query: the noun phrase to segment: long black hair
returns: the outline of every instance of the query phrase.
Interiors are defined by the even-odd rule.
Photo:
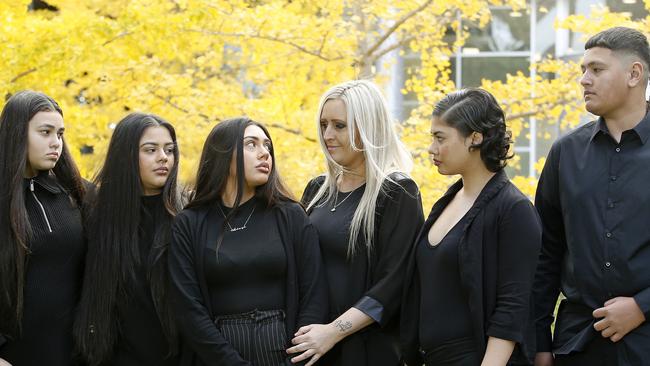
[[[261,128],[271,142],[270,154],[273,162],[271,171],[268,180],[265,184],[256,187],[255,195],[265,201],[268,207],[284,202],[295,200],[283,182],[277,170],[273,146],[271,136],[265,126],[246,117],[239,117],[223,121],[215,126],[208,136],[204,144],[200,160],[194,189],[190,197],[190,201],[186,208],[190,208],[212,206],[219,202],[229,180],[231,163],[234,153],[236,158],[236,168],[237,192],[233,208],[226,217],[224,224],[235,214],[241,202],[245,182],[243,152],[243,142],[245,129],[249,126],[254,125]],[[217,249],[222,241],[221,235],[217,244]]]
[[[154,304],[172,353],[176,351],[177,333],[167,299],[168,287],[167,254],[172,220],[181,207],[177,186],[179,154],[178,149],[174,148],[174,164],[163,188],[162,197],[164,205],[163,222],[157,224],[154,241],[147,258],[141,258],[139,246],[139,228],[142,206],[141,198],[143,192],[139,166],[139,141],[147,128],[161,126],[169,131],[172,140],[176,145],[176,134],[172,125],[154,114],[132,113],[121,120],[116,126],[108,147],[105,163],[95,179],[96,193],[89,203],[88,236],[89,240],[84,287],[74,329],[77,348],[90,365],[98,365],[106,361],[112,353],[119,334],[119,326],[116,312],[119,305],[128,301],[128,291],[136,276],[136,266],[144,265],[147,272]]]
[[[16,337],[20,335],[23,310],[23,291],[26,266],[25,262],[29,252],[29,241],[31,234],[31,228],[25,205],[25,195],[23,181],[26,167],[28,163],[28,133],[29,121],[39,112],[56,112],[63,116],[61,108],[52,98],[42,93],[33,91],[23,91],[15,94],[9,98],[0,115],[0,186],[2,190],[0,194],[0,334]],[[84,188],[81,177],[64,140],[61,156],[52,170],[60,185],[68,192],[75,203],[80,207],[83,200]]]

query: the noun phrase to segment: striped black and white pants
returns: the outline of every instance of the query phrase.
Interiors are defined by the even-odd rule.
[[[249,361],[256,366],[271,366],[288,365],[286,350],[288,345],[284,319],[285,315],[282,310],[268,310],[264,311],[254,310],[246,313],[221,316],[217,317],[214,322],[226,340],[234,347],[244,359]]]

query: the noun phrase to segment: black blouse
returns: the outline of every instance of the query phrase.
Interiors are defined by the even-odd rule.
[[[226,229],[217,254],[215,250],[217,241],[207,243],[204,260],[205,275],[211,297],[212,309],[215,315],[239,314],[253,310],[271,310],[284,309],[285,298],[286,256],[278,230],[276,218],[271,211],[264,209],[264,203],[254,198],[242,205],[230,220],[232,228],[241,227],[246,223],[246,228],[232,232]],[[221,205],[222,212],[227,215],[231,209]],[[223,216],[220,221],[215,221],[214,225],[223,225]]]
[[[466,215],[451,229],[439,243],[433,246],[429,243],[428,232],[431,226],[423,228],[421,237],[416,249],[416,258],[419,275],[421,279],[420,319],[419,330],[421,347],[425,350],[432,350],[446,342],[466,338],[472,338],[473,333],[467,299],[460,281],[458,248],[463,234],[463,227],[466,220]]]
[[[171,292],[173,309],[177,315],[177,322],[182,339],[180,366],[226,365],[251,365],[248,361],[242,359],[239,355],[220,333],[213,321],[217,315],[212,308],[211,293],[206,280],[205,258],[206,246],[215,242],[223,228],[219,223],[224,220],[215,203],[213,206],[188,209],[184,210],[176,217],[172,231],[172,242],[169,255],[169,264],[172,288]],[[325,278],[322,266],[317,234],[302,208],[295,202],[281,202],[271,207],[263,206],[275,216],[277,227],[286,256],[285,296],[284,305],[287,338],[291,339],[300,326],[316,323],[324,323],[328,308]]]
[[[68,366],[72,364],[72,322],[79,295],[83,274],[86,247],[82,229],[82,221],[80,208],[73,204],[71,198],[58,183],[55,177],[47,172],[42,172],[34,179],[25,179],[25,203],[32,232],[29,243],[30,253],[27,258],[24,292],[24,302],[21,337],[13,340],[0,336],[0,357],[13,365],[26,366],[50,365],[55,366]]]
[[[330,292],[341,291],[335,297],[335,310],[330,312],[329,321],[333,320],[352,305],[374,319],[375,323],[339,342],[321,361],[324,365],[393,366],[399,364],[400,356],[397,339],[397,328],[400,300],[407,258],[423,220],[420,195],[416,183],[402,173],[395,173],[390,176],[393,181],[384,181],[384,190],[377,199],[373,248],[369,252],[360,234],[355,256],[348,260],[347,249],[350,216],[357,206],[364,187],[358,188],[344,203],[340,202],[348,194],[344,192],[337,202],[336,212],[330,212],[333,202],[327,202],[311,210],[310,218],[319,231],[323,253],[328,257],[326,264],[329,280],[339,282],[330,282]],[[305,189],[302,201],[305,205],[309,203],[325,180],[323,175],[312,180]],[[328,231],[338,225],[334,233]]]
[[[463,235],[458,247],[460,282],[470,310],[472,328],[476,346],[481,356],[485,353],[488,337],[494,337],[514,341],[516,345],[510,361],[526,364],[533,360],[535,353],[534,341],[535,333],[531,317],[533,312],[532,295],[532,284],[541,242],[541,227],[538,215],[530,200],[519,191],[509,180],[505,172],[501,170],[490,179],[466,215],[467,220],[462,227]],[[421,344],[419,339],[421,286],[417,261],[414,252],[408,266],[403,302],[401,325],[401,339],[405,362],[410,366],[422,364],[422,356],[419,351]],[[463,185],[460,179],[434,205],[419,237],[426,235],[424,229],[431,226]]]
[[[165,209],[161,194],[150,196],[143,196],[139,232],[140,265],[136,270],[136,278],[130,286],[126,302],[118,305],[118,315],[120,327],[120,335],[116,345],[115,354],[109,364],[119,366],[174,366],[178,365],[178,358],[169,356],[169,345],[164,333],[152,298],[151,287],[148,278],[148,264],[151,260],[150,255],[156,229],[164,219]]]
[[[349,228],[351,221],[365,188],[362,186],[353,191],[345,193],[337,192],[337,208],[332,212],[333,201],[313,208],[309,214],[311,221],[318,231],[324,265],[329,285],[330,313],[330,318],[334,319],[356,304],[366,291],[366,277],[353,276],[353,271],[367,272],[368,264],[366,255],[357,255],[351,258],[348,257],[348,248]],[[372,314],[372,309],[364,309],[372,317],[378,317],[382,314]]]

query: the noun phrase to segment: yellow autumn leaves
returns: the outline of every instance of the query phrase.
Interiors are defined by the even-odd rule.
[[[456,87],[450,77],[450,58],[467,34],[449,38],[461,20],[480,26],[489,24],[490,6],[497,5],[524,11],[527,5],[523,0],[488,1],[484,0],[359,0],[337,1],[311,0],[166,0],[47,0],[60,11],[27,11],[30,0],[0,0],[0,43],[3,47],[0,71],[0,92],[3,96],[22,89],[39,89],[54,97],[63,106],[67,137],[84,176],[90,179],[101,162],[114,123],[132,110],[153,112],[172,122],[178,130],[181,153],[181,179],[191,181],[203,142],[211,126],[226,118],[245,114],[270,126],[276,149],[279,168],[298,195],[309,178],[323,171],[322,156],[317,143],[315,113],[320,95],[332,84],[359,77],[370,77],[384,85],[393,75],[377,71],[390,52],[417,53],[421,65],[407,74],[403,92],[415,94],[420,105],[402,125],[401,134],[419,162],[413,174],[424,194],[425,208],[445,189],[450,180],[438,175],[427,161],[428,116],[435,101]],[[538,65],[533,91],[528,73],[513,73],[505,82],[484,80],[482,84],[502,102],[515,138],[524,139],[528,119],[533,116],[542,124],[560,123],[563,129],[576,125],[583,114],[580,89],[576,81],[579,71],[576,64],[544,58]],[[588,18],[577,16],[557,24],[577,32],[598,30]],[[595,14],[602,28],[628,18],[599,9]],[[534,191],[535,180],[519,176],[513,180],[528,194]],[[80,154],[81,147],[93,147],[94,154]],[[648,29],[646,23],[636,22],[633,26]],[[544,128],[538,138],[545,138]]]

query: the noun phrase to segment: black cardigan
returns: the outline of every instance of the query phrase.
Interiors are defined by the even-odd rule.
[[[357,274],[365,278],[366,291],[359,299],[368,297],[378,302],[382,308],[381,320],[348,337],[337,345],[341,350],[341,356],[346,365],[363,366],[378,366],[390,364],[391,360],[398,358],[399,318],[402,292],[407,261],[414,240],[424,220],[420,192],[415,182],[403,173],[392,173],[389,180],[384,180],[383,189],[377,199],[375,215],[375,231],[373,249],[368,253],[361,234],[359,238],[359,246],[364,249],[359,255],[369,255],[367,272]],[[324,182],[325,176],[320,176],[311,180],[304,191],[302,202],[307,205]]]
[[[172,230],[172,243],[170,247],[169,260],[171,283],[171,299],[182,339],[181,360],[180,365],[185,366],[220,365],[226,366],[251,364],[243,360],[224,338],[213,323],[215,316],[210,308],[210,299],[203,268],[206,239],[220,229],[211,219],[220,214],[216,207],[186,209],[176,217]],[[299,327],[314,323],[324,323],[328,312],[328,305],[325,278],[322,266],[317,234],[300,205],[292,202],[283,202],[272,207],[277,219],[278,227],[287,257],[287,266],[285,323],[287,339],[292,339],[295,332]]]
[[[531,363],[535,354],[535,336],[532,314],[531,289],[541,241],[541,223],[532,203],[509,180],[503,169],[495,174],[485,186],[468,212],[462,238],[459,244],[459,265],[461,284],[467,297],[477,346],[481,355],[486,352],[487,340],[490,336],[513,341],[517,343],[510,362]],[[413,250],[408,267],[408,281],[404,289],[401,329],[401,340],[405,363],[412,366],[423,364],[419,346],[420,280]],[[462,186],[460,179],[434,204],[417,240],[428,234],[429,229]]]

